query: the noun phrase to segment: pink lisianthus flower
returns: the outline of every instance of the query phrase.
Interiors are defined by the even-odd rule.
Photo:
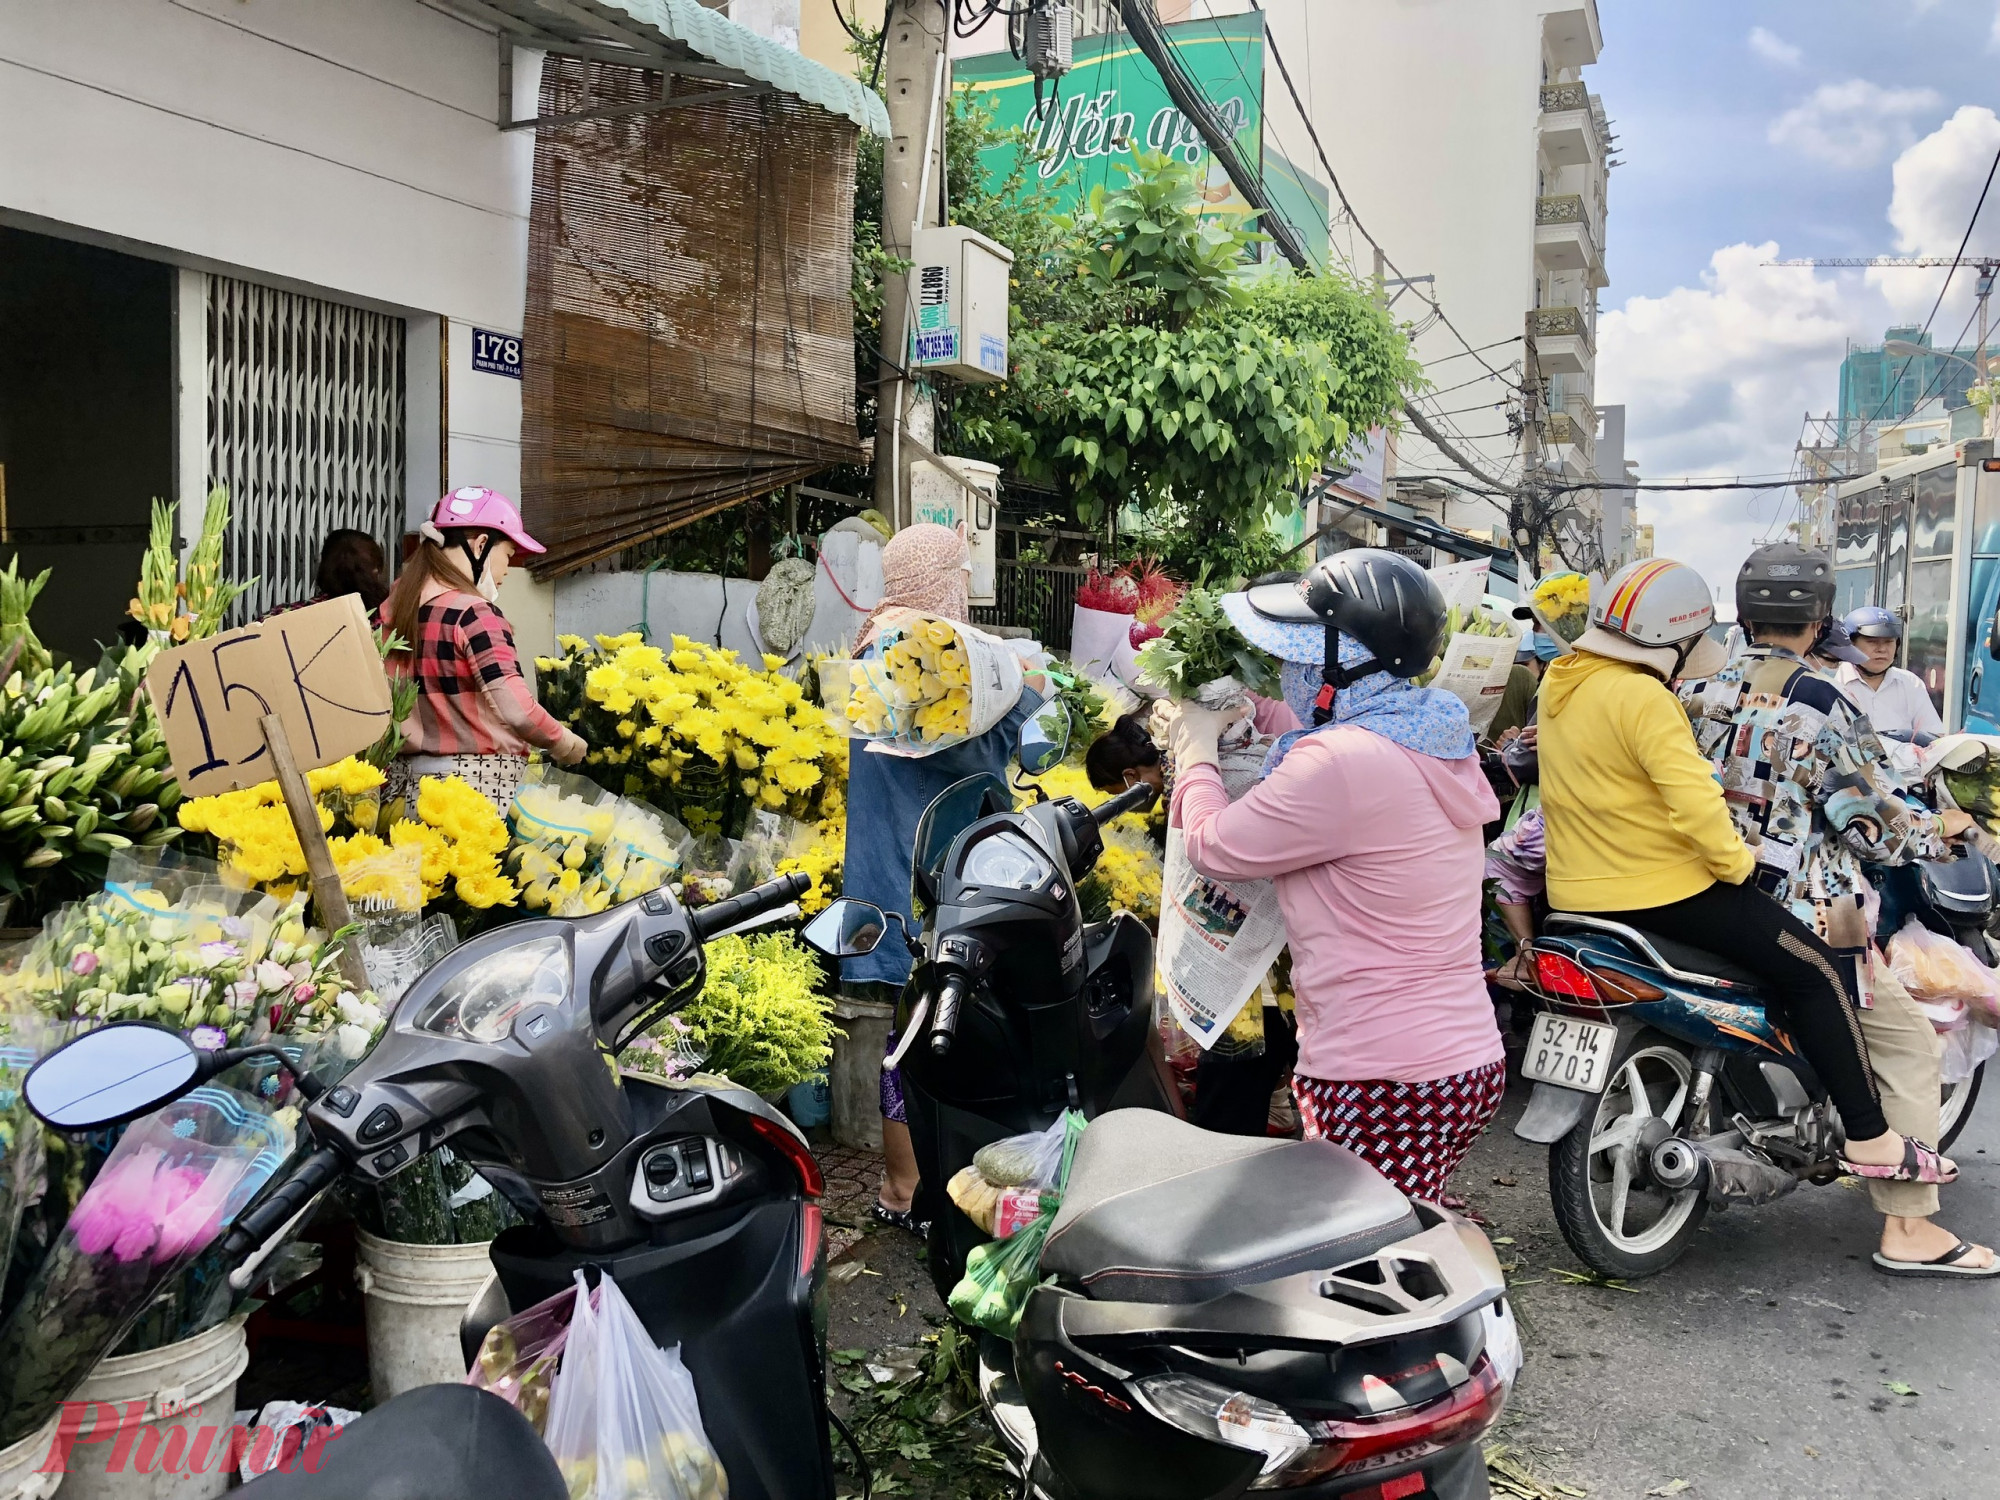
[[[108,1251],[118,1260],[127,1262],[139,1259],[153,1246],[165,1210],[167,1186],[160,1168],[164,1157],[156,1147],[139,1149],[123,1161],[114,1160],[84,1194],[69,1222],[76,1231],[79,1249],[92,1256]]]
[[[69,967],[71,973],[80,977],[86,977],[95,972],[99,965],[99,957],[95,951],[86,948],[78,950],[70,962]]]
[[[230,1156],[216,1161],[205,1174],[195,1167],[178,1168],[171,1174],[176,1180],[178,1201],[166,1214],[154,1252],[155,1262],[167,1262],[185,1253],[204,1249],[219,1233],[230,1194],[245,1172],[247,1163]]]

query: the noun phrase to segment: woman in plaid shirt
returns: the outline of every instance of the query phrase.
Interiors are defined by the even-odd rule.
[[[444,495],[421,530],[422,539],[381,609],[382,620],[412,647],[398,658],[402,670],[413,673],[419,686],[415,710],[402,726],[405,742],[400,778],[392,773],[390,795],[404,794],[423,775],[460,775],[503,808],[510,802],[531,751],[544,750],[562,765],[575,765],[589,746],[537,703],[521,670],[511,628],[493,601],[515,555],[545,551],[526,533],[514,504],[495,490],[469,486]]]

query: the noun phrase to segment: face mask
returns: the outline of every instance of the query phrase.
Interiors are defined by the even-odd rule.
[[[483,571],[475,584],[475,592],[488,603],[497,604],[499,587],[492,577]]]

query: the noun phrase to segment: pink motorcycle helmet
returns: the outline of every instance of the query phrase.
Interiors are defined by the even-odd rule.
[[[519,511],[511,500],[496,490],[481,486],[455,488],[440,498],[422,532],[434,541],[444,544],[444,532],[456,529],[476,529],[494,532],[507,538],[521,554],[542,554],[547,550],[526,532]]]

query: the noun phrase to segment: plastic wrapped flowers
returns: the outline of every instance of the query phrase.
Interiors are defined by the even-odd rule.
[[[303,893],[281,902],[270,894],[203,881],[199,863],[155,884],[118,869],[104,891],[51,913],[39,934],[21,945],[0,977],[0,1008],[27,1005],[56,1021],[148,1020],[184,1032],[211,1031],[232,1045],[276,1037],[330,1040],[342,1057],[359,1058],[384,1021],[374,996],[350,992],[337,970],[338,947],[307,923]]]
[[[688,831],[675,820],[637,802],[610,795],[593,782],[539,762],[531,765],[515,795],[510,812],[515,841],[508,860],[523,889],[524,905],[560,917],[586,916],[666,885],[679,874],[689,839]]]
[[[890,611],[882,618],[876,638],[848,665],[845,701],[838,706],[850,734],[902,755],[928,755],[984,731],[1000,720],[1019,698],[1022,684],[1021,660],[1007,643],[970,627],[913,611]]]

